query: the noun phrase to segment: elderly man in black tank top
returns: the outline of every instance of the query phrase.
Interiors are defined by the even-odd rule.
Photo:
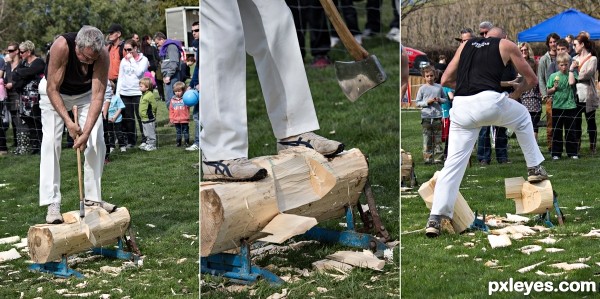
[[[525,157],[528,169],[528,182],[536,183],[549,178],[541,163],[544,159],[535,140],[532,123],[526,108],[515,100],[537,83],[537,77],[531,68],[522,57],[516,44],[506,39],[500,39],[503,30],[495,27],[490,30],[485,37],[473,38],[461,44],[442,77],[442,85],[455,88],[456,92],[451,111],[450,140],[448,147],[448,157],[437,180],[431,212],[426,229],[426,236],[431,237],[439,237],[442,217],[452,220],[454,206],[465,170],[479,131],[482,126],[498,125],[514,130]],[[520,83],[516,83],[513,93],[502,92],[501,77],[505,67],[511,62],[524,79]]]
[[[39,191],[40,205],[48,205],[47,223],[58,224],[63,222],[60,210],[61,195],[60,190],[60,161],[62,128],[66,126],[70,136],[76,139],[73,148],[82,150],[85,156],[84,169],[85,204],[100,206],[112,213],[117,207],[101,200],[101,177],[103,169],[104,156],[106,150],[103,137],[102,121],[100,115],[106,88],[109,63],[108,54],[104,46],[104,37],[101,31],[91,26],[83,26],[79,31],[60,35],[53,43],[48,55],[45,76],[40,83],[40,107],[42,111],[43,136],[40,165],[40,187]],[[77,105],[78,115],[77,121],[71,120],[68,113]]]

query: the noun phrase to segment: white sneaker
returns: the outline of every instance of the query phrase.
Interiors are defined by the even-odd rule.
[[[110,153],[111,153],[116,149],[114,147],[110,147],[109,152]]]
[[[147,151],[154,151],[158,149],[156,147],[151,145],[148,145],[143,148],[142,149],[142,150]]]
[[[561,158],[558,156],[554,156],[553,155],[552,160],[558,160]]]
[[[59,224],[63,223],[63,219],[62,215],[60,211],[60,203],[53,203],[48,206],[47,216],[46,217],[46,222],[49,224]]]
[[[400,32],[399,28],[391,28],[391,30],[387,33],[386,37],[391,40],[396,42],[400,42]]]
[[[139,149],[142,149],[146,147],[147,145],[145,142],[143,143],[141,143],[139,147]]]
[[[127,148],[125,147],[120,147],[120,152],[126,152]]]
[[[255,181],[263,179],[267,176],[267,170],[253,163],[246,158],[240,158],[236,159],[215,161],[203,161],[202,166],[203,180],[222,181]]]
[[[354,38],[359,45],[362,45],[362,35],[360,34],[356,34],[358,35],[354,35]]]
[[[337,45],[339,44],[340,40],[339,38],[335,37],[331,37],[330,40],[330,44],[331,48],[333,48]]]
[[[199,146],[197,144],[193,144],[185,149],[187,150],[185,151],[197,151],[199,150]]]
[[[344,144],[337,141],[327,139],[312,132],[308,132],[293,136],[292,136],[279,140],[277,144],[277,150],[281,151],[288,148],[299,146],[305,147],[313,149],[326,157],[332,157],[338,154],[344,150]]]

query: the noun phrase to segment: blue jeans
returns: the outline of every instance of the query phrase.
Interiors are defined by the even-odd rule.
[[[479,133],[477,145],[477,157],[478,161],[482,161],[491,162],[491,142],[490,138],[491,126],[482,127]],[[506,129],[505,127],[493,127],[496,129],[495,144],[496,158],[499,163],[502,163],[508,161],[508,154],[507,150],[508,144],[508,139]]]
[[[199,107],[199,103],[194,106],[193,115],[193,119],[195,123],[195,131],[194,144],[199,145],[199,130],[200,132],[199,126],[200,128],[199,119],[199,112],[200,108]]]
[[[189,144],[189,127],[188,123],[177,123],[175,124],[176,132],[176,143],[181,146],[182,137],[185,144]]]

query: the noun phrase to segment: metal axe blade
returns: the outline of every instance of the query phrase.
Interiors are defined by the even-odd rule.
[[[351,102],[356,101],[362,94],[386,81],[387,77],[377,57],[373,55],[369,55],[368,57],[360,61],[346,62],[335,61],[335,70],[338,82],[343,92]]]

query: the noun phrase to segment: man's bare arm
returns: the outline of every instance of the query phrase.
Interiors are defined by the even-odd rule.
[[[59,90],[64,79],[69,53],[68,46],[65,37],[59,37],[54,42],[50,50],[50,56],[51,58],[48,65],[48,72],[46,92],[54,109],[63,120],[72,138],[76,136],[75,135],[80,133],[80,129],[76,122],[75,122],[69,117],[68,110],[65,106]]]
[[[517,99],[521,97],[522,93],[529,90],[534,87],[538,83],[538,79],[534,72],[530,66],[527,62],[522,56],[518,47],[514,42],[507,40],[500,40],[500,52],[505,65],[512,62],[514,66],[518,73],[522,75],[523,80],[514,86],[514,91],[508,96],[513,99]]]
[[[451,60],[443,74],[441,80],[441,85],[452,88],[452,89],[456,89],[456,83],[458,66],[461,54],[466,42],[463,42],[459,47],[454,55],[453,59]]]
[[[104,101],[105,90],[106,91],[109,63],[109,58],[107,50],[103,48],[94,64],[92,79],[92,90],[91,101],[86,121],[82,129],[82,133],[81,134],[74,144],[74,148],[79,148],[77,147],[85,148],[85,145],[97,120],[100,115]]]

